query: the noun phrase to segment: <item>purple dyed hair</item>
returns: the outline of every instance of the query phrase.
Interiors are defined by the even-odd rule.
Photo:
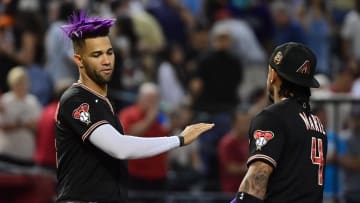
[[[87,15],[84,11],[80,11],[78,12],[74,12],[72,16],[70,16],[69,24],[68,24],[61,26],[61,29],[65,32],[68,37],[74,41],[75,41],[91,37],[102,36],[108,35],[110,27],[115,23],[115,19],[108,19],[110,18],[104,19],[95,17],[91,18],[87,17]]]

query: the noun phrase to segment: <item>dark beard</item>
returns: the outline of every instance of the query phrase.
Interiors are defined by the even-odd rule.
[[[107,79],[103,77],[94,70],[92,72],[89,68],[85,68],[85,71],[87,75],[88,75],[91,80],[92,80],[97,84],[103,86],[101,85],[105,85],[109,83],[112,77],[112,75]]]

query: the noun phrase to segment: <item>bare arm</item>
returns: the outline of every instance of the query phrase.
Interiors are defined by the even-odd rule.
[[[244,192],[251,195],[263,200],[265,199],[266,192],[269,178],[273,170],[273,167],[265,163],[260,161],[255,161],[257,162],[252,163],[249,168],[239,188],[239,192]]]

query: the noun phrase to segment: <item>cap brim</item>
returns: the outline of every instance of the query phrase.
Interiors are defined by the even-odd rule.
[[[315,88],[319,88],[320,87],[320,83],[314,78],[312,78],[311,85],[308,87]]]
[[[301,86],[313,88],[319,88],[320,86],[319,82],[313,77],[314,78],[309,78],[306,80],[298,78],[294,78],[287,75],[277,70],[275,66],[275,71],[283,78],[288,81]]]

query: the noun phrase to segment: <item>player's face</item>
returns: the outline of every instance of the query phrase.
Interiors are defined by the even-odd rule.
[[[85,39],[85,44],[81,58],[82,57],[84,68],[86,75],[93,81],[99,85],[103,85],[108,83],[111,79],[113,71],[114,63],[114,55],[112,46],[109,39],[106,35],[105,37],[101,37],[91,38]]]

